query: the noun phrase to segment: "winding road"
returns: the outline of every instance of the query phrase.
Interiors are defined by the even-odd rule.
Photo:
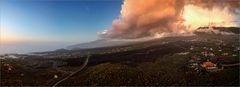
[[[76,74],[84,69],[88,63],[90,56],[89,54],[81,68],[72,73],[66,77],[57,82],[52,86],[55,87],[62,82],[66,80],[72,76]]]
[[[234,64],[225,64],[221,66],[226,67],[236,66],[239,66],[240,64],[240,63],[236,63]]]

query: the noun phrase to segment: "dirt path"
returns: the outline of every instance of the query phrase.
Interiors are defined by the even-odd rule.
[[[57,82],[52,86],[55,87],[62,82],[74,75],[83,70],[88,63],[88,61],[90,57],[90,56],[89,54],[81,68],[72,73],[66,77]]]
[[[221,66],[226,67],[236,66],[240,65],[240,63],[237,63],[233,64],[225,64]]]

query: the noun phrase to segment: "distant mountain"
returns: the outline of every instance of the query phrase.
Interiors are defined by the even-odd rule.
[[[98,39],[100,40],[91,41],[93,42],[82,43],[70,46],[67,47],[68,50],[83,49],[97,48],[106,47],[121,46],[125,45],[129,45],[141,42],[145,42],[147,40],[127,40],[123,39],[121,40],[117,39],[119,40],[113,39]],[[216,34],[221,34],[225,35],[232,34],[239,34],[240,28],[240,27],[211,27],[213,28],[205,27],[199,27],[196,31],[195,33],[199,34],[203,33]]]
[[[227,34],[225,33],[231,34],[229,33],[236,34],[240,34],[240,27],[215,27],[209,28],[211,27],[199,27],[197,30],[197,32],[206,32],[210,33],[208,32],[217,34],[221,33],[219,34]]]
[[[106,47],[119,46],[132,44],[140,42],[142,42],[145,40],[122,40],[108,39],[99,39],[101,40],[91,41],[93,42],[82,43],[74,45],[73,45],[66,48],[71,50],[78,49],[84,49],[95,48]]]

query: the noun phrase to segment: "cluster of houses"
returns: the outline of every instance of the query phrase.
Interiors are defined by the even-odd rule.
[[[8,71],[12,71],[14,69],[13,65],[6,63],[3,64],[3,69]]]
[[[15,55],[17,54],[6,54],[4,55],[0,55],[0,59],[7,59],[5,58],[15,59],[20,58]]]
[[[216,71],[220,69],[219,65],[216,64],[218,63],[213,60],[201,55],[197,55],[199,56],[194,56],[189,60],[189,64],[190,68],[191,68],[195,71],[200,73],[201,72],[206,71],[213,72],[211,71]]]
[[[204,47],[200,48],[202,50],[200,51],[195,51],[194,55],[190,58],[189,63],[189,67],[193,69],[195,71],[199,73],[204,72],[215,72],[223,70],[222,62],[221,61],[227,56],[237,56],[237,54],[235,54],[229,55],[231,54],[227,52],[223,52],[223,50],[220,46],[220,48],[214,48],[216,49],[209,47]],[[192,46],[191,45],[190,50],[194,52],[195,48],[196,47]],[[217,55],[216,52],[217,50],[219,54],[220,52],[220,55]],[[234,48],[238,50],[240,49],[236,48]]]

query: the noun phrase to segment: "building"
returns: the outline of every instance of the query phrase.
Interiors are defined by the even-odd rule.
[[[58,78],[58,77],[55,73],[54,78]]]
[[[212,63],[211,61],[207,60],[208,61],[202,63],[204,64],[200,65],[207,70],[209,72],[213,72],[218,71],[218,67],[217,69],[216,64]]]

